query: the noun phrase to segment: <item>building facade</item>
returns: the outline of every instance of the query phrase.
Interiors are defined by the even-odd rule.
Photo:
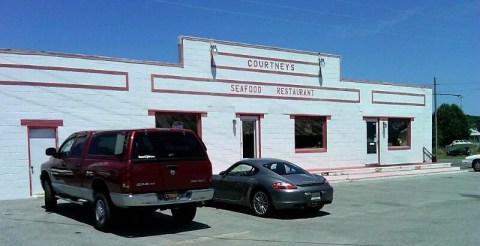
[[[204,140],[213,164],[214,173],[218,173],[242,158],[257,157],[273,157],[289,160],[308,170],[314,170],[424,162],[423,149],[432,150],[431,108],[432,90],[428,87],[384,82],[341,79],[341,57],[334,55],[192,37],[180,37],[179,41],[180,63],[166,63],[83,55],[4,49],[0,49],[0,100],[2,119],[0,123],[0,186],[3,190],[0,199],[24,198],[43,192],[38,178],[40,165],[48,158],[44,155],[45,148],[58,145],[73,132],[83,130],[158,127],[175,127],[192,129]]]

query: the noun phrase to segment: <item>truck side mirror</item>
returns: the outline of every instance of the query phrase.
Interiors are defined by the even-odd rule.
[[[45,153],[47,156],[51,156],[56,157],[57,154],[56,149],[57,148],[50,147],[52,148],[47,148],[45,152]]]

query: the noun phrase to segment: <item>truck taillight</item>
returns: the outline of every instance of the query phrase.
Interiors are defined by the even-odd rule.
[[[131,171],[132,173],[131,163],[127,163],[127,165],[125,169],[123,171],[121,177],[121,185],[124,192],[129,192],[131,188]]]

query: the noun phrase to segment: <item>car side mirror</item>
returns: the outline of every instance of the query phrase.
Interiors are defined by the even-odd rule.
[[[226,176],[226,171],[223,171],[218,174],[221,176]]]
[[[52,148],[47,148],[45,152],[45,153],[47,156],[51,156],[55,157],[57,156],[57,152],[55,148],[51,147]]]

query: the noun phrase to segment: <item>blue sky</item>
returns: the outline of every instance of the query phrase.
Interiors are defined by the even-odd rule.
[[[438,103],[455,103],[462,107],[465,113],[480,116],[480,0],[413,0],[391,1],[357,0],[207,0],[105,0],[90,1],[56,0],[0,0],[0,48],[9,48],[74,53],[170,62],[178,62],[177,36],[185,35],[335,54],[342,55],[342,78],[373,80],[433,86],[433,77],[437,78],[439,93],[452,95],[438,95]]]

